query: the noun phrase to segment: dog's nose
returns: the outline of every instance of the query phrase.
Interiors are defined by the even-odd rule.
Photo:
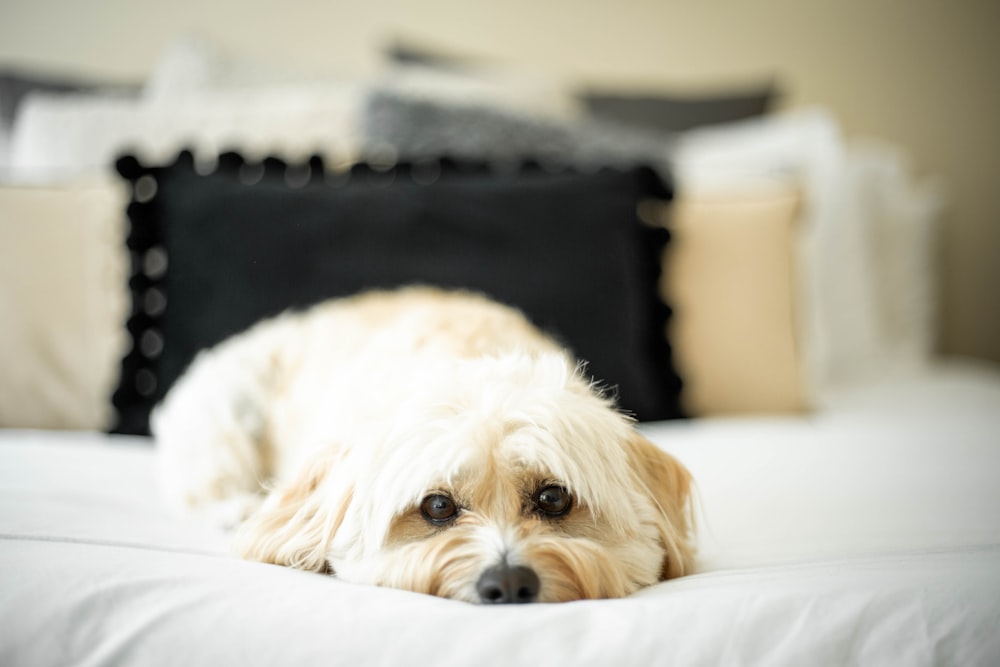
[[[540,588],[540,582],[535,572],[531,568],[520,566],[510,566],[504,562],[485,570],[476,585],[481,602],[487,604],[530,603],[537,599]]]

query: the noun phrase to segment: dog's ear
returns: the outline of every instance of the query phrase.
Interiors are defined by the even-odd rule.
[[[236,537],[236,547],[240,556],[246,559],[317,572],[328,572],[327,547],[342,522],[353,495],[353,488],[338,489],[327,483],[332,466],[338,462],[339,456],[331,455],[314,459],[300,469],[298,475],[272,492],[261,509],[244,523]]]
[[[693,515],[691,505],[691,489],[692,479],[688,470],[677,460],[637,433],[633,433],[626,446],[633,470],[660,511],[659,527],[665,552],[660,578],[664,580],[690,573],[693,567],[694,556],[693,535]]]

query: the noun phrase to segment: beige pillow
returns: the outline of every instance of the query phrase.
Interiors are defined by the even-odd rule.
[[[65,187],[22,187],[0,186],[0,395],[0,427],[83,429],[102,429],[110,422],[110,396],[118,377],[119,366],[126,344],[125,325],[129,300],[127,292],[128,260],[124,245],[126,194],[118,183],[96,182]]]
[[[783,413],[801,411],[808,406],[803,370],[800,362],[796,305],[798,297],[795,264],[799,196],[795,186],[771,183],[748,191],[680,196],[668,213],[667,223],[673,234],[667,255],[662,287],[674,310],[669,333],[678,370],[684,380],[684,406],[694,416],[758,413]]]

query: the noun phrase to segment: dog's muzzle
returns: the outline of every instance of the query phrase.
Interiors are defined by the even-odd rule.
[[[482,603],[487,604],[500,604],[529,603],[534,602],[538,598],[540,587],[540,582],[538,577],[532,569],[522,566],[510,566],[505,561],[484,571],[476,585],[476,589]]]

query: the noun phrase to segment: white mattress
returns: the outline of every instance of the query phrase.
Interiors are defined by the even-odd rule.
[[[571,665],[738,664],[797,665],[998,665],[1000,656],[1000,373],[949,367],[916,379],[879,381],[844,392],[817,414],[799,418],[722,419],[645,425],[647,434],[686,463],[697,480],[701,503],[702,561],[699,573],[652,587],[628,599],[505,607],[481,607],[399,591],[348,585],[333,578],[238,560],[228,554],[225,535],[169,517],[157,502],[153,481],[154,453],[147,440],[90,434],[0,431],[0,665],[294,665],[298,664]]]

